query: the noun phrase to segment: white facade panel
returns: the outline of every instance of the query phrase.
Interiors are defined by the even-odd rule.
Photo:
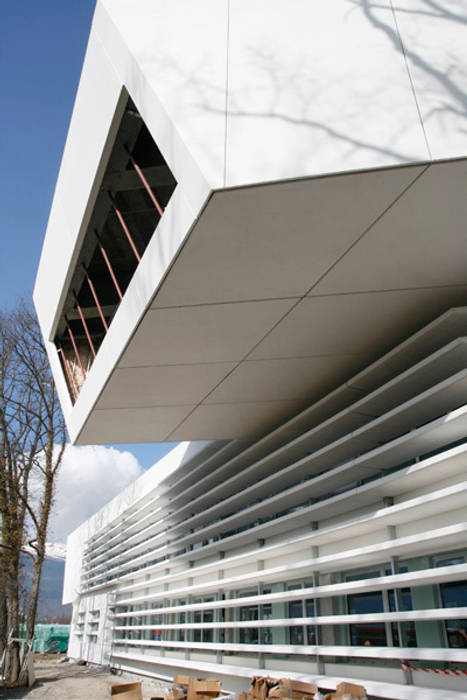
[[[422,0],[403,0],[394,7],[394,13],[397,23],[397,27],[412,81],[432,158],[441,159],[466,153],[465,129],[464,122],[467,88],[467,82],[465,74],[461,67],[467,59],[467,54],[464,29],[467,18],[467,9],[464,3],[453,0],[446,0],[433,11],[426,11],[427,3]],[[385,33],[389,41],[396,43],[397,39],[388,29],[389,21],[380,26],[380,31]],[[372,9],[367,9],[368,15],[373,15]],[[441,32],[445,38],[439,41]]]
[[[137,105],[149,103],[149,109],[142,107],[142,115],[167,156],[168,162],[178,177],[180,167],[185,179],[195,167],[201,170],[208,186],[213,189],[223,186],[224,174],[225,125],[228,7],[228,0],[202,0],[195,4],[189,0],[180,0],[169,7],[166,3],[143,0],[130,4],[120,0],[104,0],[98,6],[98,32],[105,35],[112,60],[118,62],[122,47],[129,55],[129,60],[119,66],[123,81],[138,90],[134,96]],[[163,125],[155,123],[154,97],[158,99],[160,112],[166,115]],[[186,155],[177,145],[177,141],[184,145]]]
[[[429,155],[412,88],[402,52],[379,28],[378,23],[387,22],[389,32],[398,37],[390,3],[386,1],[371,9],[376,21],[371,21],[365,4],[325,0],[311,3],[304,0],[255,0],[246,4],[241,0],[232,0],[230,12],[228,128],[227,133],[227,184],[232,185],[339,171],[426,160]]]

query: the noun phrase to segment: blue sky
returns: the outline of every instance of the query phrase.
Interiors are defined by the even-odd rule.
[[[2,4],[2,41],[0,45],[0,67],[3,100],[0,112],[1,160],[3,167],[2,185],[0,189],[2,250],[0,285],[1,304],[3,308],[10,306],[20,296],[31,296],[45,229],[82,65],[94,7],[94,0],[81,0],[74,2],[59,0],[28,1]]]
[[[0,262],[0,309],[7,310],[21,297],[31,298],[45,230],[84,56],[96,0],[22,0],[21,2],[3,3],[1,11],[2,40],[0,44],[0,75],[2,90],[0,117],[0,156],[2,167],[2,183],[0,189],[0,234],[2,244]],[[151,465],[172,446],[168,444],[118,446],[132,451],[145,469]]]

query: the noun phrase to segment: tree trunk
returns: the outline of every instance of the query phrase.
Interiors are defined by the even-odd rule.
[[[40,587],[42,569],[44,558],[44,552],[40,552],[34,561],[32,582],[26,620],[26,640],[32,640],[34,636],[34,633]]]
[[[2,558],[0,555],[0,568],[1,566],[0,575],[0,659],[2,656],[6,646],[7,638],[7,604],[5,590],[6,583],[4,575],[4,571]]]
[[[7,624],[9,635],[14,638],[19,638],[19,617],[18,594],[17,579],[18,581],[18,573],[15,578],[15,566],[11,566],[11,573],[8,577],[7,586],[7,595],[8,599],[7,614]],[[20,647],[17,642],[7,643],[4,670],[4,677],[6,685],[16,685],[20,671]],[[16,571],[18,572],[17,566]]]
[[[26,638],[29,640],[33,638],[36,618],[43,562],[45,557],[48,522],[53,500],[54,486],[53,451],[54,447],[51,432],[47,447],[45,458],[44,481],[44,491],[43,499],[41,504],[36,535],[37,540],[35,545],[36,557],[34,562],[32,583],[29,600],[26,623]]]

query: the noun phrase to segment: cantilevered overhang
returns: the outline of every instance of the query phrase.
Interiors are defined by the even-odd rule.
[[[265,430],[315,400],[450,307],[467,303],[467,239],[463,234],[467,213],[464,187],[467,176],[467,160],[460,160],[308,179],[213,192],[156,292],[148,299],[153,270],[160,266],[164,231],[150,243],[68,419],[71,437],[79,443],[242,438]]]
[[[99,0],[56,190],[34,294],[35,302],[71,438],[80,443],[248,438],[268,429],[324,394],[448,308],[467,304],[466,163],[465,67],[467,59],[463,18],[453,14],[448,22],[435,15],[382,3],[373,8],[353,1],[228,0]],[[69,324],[79,324],[80,283],[105,269],[90,245],[107,215],[102,188],[132,187],[138,179],[121,153],[144,154],[130,118],[133,111],[141,118],[155,145],[146,175],[160,185],[159,168],[170,187],[154,231],[147,215],[144,231],[133,234],[145,250],[138,265],[125,267],[121,245],[117,251],[126,280],[123,299],[102,309],[108,329],[91,364],[77,352],[86,377],[75,392],[57,352]],[[117,205],[149,201],[142,188],[135,196],[117,192]],[[115,219],[107,228],[107,241],[120,234]],[[88,309],[90,326],[99,324],[98,309]],[[329,53],[329,35],[342,50]]]

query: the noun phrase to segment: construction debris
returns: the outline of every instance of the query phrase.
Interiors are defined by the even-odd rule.
[[[132,683],[116,684],[111,686],[111,697],[117,700],[143,700],[142,690],[142,686],[141,682],[134,682]]]
[[[269,677],[262,677],[256,676],[251,679],[250,686],[247,693],[240,694],[238,700],[265,700],[270,698],[273,700],[313,700],[318,692],[318,688],[315,684],[298,681],[287,678],[278,679]]]
[[[366,689],[362,686],[345,682],[341,682],[336,688],[336,692],[327,694],[324,696],[324,700],[366,700]]]
[[[329,693],[323,696],[316,684],[285,678],[278,680],[276,678],[255,676],[251,680],[248,692],[239,694],[237,700],[350,700],[366,700],[366,692],[364,687],[344,682],[340,683],[334,693]]]
[[[183,675],[177,675],[174,679],[174,686],[165,695],[165,700],[211,700],[217,697],[221,694],[222,690],[221,681],[214,679],[204,679]]]
[[[247,692],[242,692],[235,696],[223,696],[223,700],[228,700],[233,697],[237,700],[367,700],[366,691],[363,686],[342,682],[337,686],[336,691],[323,695],[316,684],[285,678],[278,679],[270,677],[253,676]],[[220,680],[211,679],[202,679],[184,675],[177,675],[174,679],[173,686],[164,694],[164,700],[211,700],[221,695],[222,689]]]

